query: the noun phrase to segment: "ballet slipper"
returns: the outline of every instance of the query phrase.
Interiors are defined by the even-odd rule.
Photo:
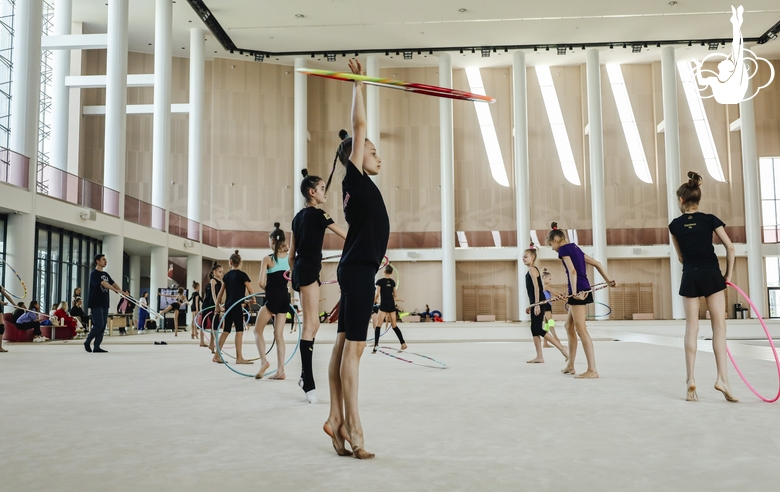
[[[687,382],[687,394],[686,401],[698,401],[698,398],[696,390],[696,386],[695,382],[692,380]]]
[[[330,421],[326,421],[323,425],[323,429],[326,434],[330,436],[332,440],[332,444],[334,449],[339,456],[350,456],[353,454],[352,451],[346,449],[343,442],[339,442],[336,437],[336,435],[333,431],[331,426]]]
[[[599,378],[598,372],[591,372],[587,371],[585,372],[575,376],[575,379],[594,379]]]
[[[367,452],[362,446],[356,447],[353,444],[350,438],[348,433],[343,425],[339,429],[340,433],[344,440],[348,442],[352,448],[352,451],[355,458],[360,459],[371,459],[375,457],[375,454]]]
[[[738,402],[739,400],[735,397],[734,397],[729,388],[719,381],[716,381],[714,388],[719,391],[722,392],[726,400],[730,402]]]

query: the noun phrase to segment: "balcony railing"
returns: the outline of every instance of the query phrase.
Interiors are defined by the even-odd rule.
[[[25,189],[29,189],[29,158],[5,148],[0,148],[0,182],[4,183]]]
[[[161,231],[165,231],[165,210],[161,208],[133,197],[126,195],[124,207],[125,212],[124,216],[125,220],[140,225],[156,229]]]
[[[202,244],[214,247],[218,247],[219,243],[219,230],[210,227],[202,224]]]
[[[200,241],[200,223],[171,212],[169,215],[169,233],[183,238],[195,241]]]
[[[119,192],[99,184],[50,166],[45,166],[39,172],[37,178],[37,192],[59,200],[93,209],[115,217],[119,217]]]

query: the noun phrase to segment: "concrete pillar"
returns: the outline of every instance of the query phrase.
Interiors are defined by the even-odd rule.
[[[124,237],[116,235],[108,235],[103,237],[103,242],[102,253],[106,256],[107,262],[106,270],[118,286],[124,288],[123,275],[123,257],[124,251],[123,247]],[[116,293],[110,292],[109,311],[115,313],[120,297]]]
[[[141,255],[131,255],[130,258],[130,286],[129,284],[130,295],[136,299],[140,299],[141,295],[140,293],[141,285]]]
[[[674,47],[667,46],[662,49],[661,55],[664,131],[666,174],[666,189],[668,213],[668,222],[672,221],[680,214],[676,194],[676,188],[681,184],[679,138],[678,104],[677,93],[678,86],[675,54]],[[670,235],[669,242],[671,279],[672,319],[685,319],[683,301],[678,293],[682,275],[682,266],[678,260]]]
[[[366,102],[367,124],[367,138],[377,147],[377,153],[381,159],[380,138],[381,134],[380,127],[380,88],[374,85],[366,85]],[[366,75],[374,77],[379,77],[379,69],[378,56],[367,56]],[[379,188],[381,179],[381,175],[371,176],[371,178]]]
[[[203,259],[202,255],[192,255],[187,257],[187,284],[185,287],[189,289],[190,295],[193,291],[192,285],[194,281],[202,284],[203,279],[202,265]],[[188,309],[188,323],[191,323],[192,319],[192,312]],[[202,285],[201,286],[202,291]]]
[[[594,258],[607,268],[606,212],[605,205],[604,164],[603,137],[600,60],[598,49],[588,49],[586,62],[588,110],[591,192],[591,205],[593,248]],[[594,292],[594,300],[605,305],[609,305],[609,289],[603,289]],[[594,274],[593,284],[605,281],[597,271]]]
[[[293,173],[294,193],[294,213],[296,213],[304,207],[305,201],[299,190],[299,185],[302,179],[301,171],[307,167],[308,151],[308,115],[307,106],[308,102],[307,93],[307,75],[297,72],[297,69],[306,67],[306,61],[302,58],[295,58],[294,91],[294,169]]]
[[[762,316],[767,316],[766,286],[762,253],[761,220],[760,210],[761,206],[761,200],[758,168],[759,164],[756,145],[756,134],[754,104],[754,100],[750,99],[740,103],[742,162],[744,186],[746,237],[748,258],[748,293]],[[752,78],[747,89],[747,94],[752,94],[753,84]]]
[[[441,193],[442,235],[442,312],[444,321],[456,321],[456,275],[455,246],[454,165],[453,128],[453,104],[451,99],[441,98],[440,103],[440,159]],[[442,53],[439,57],[439,86],[452,89],[452,63],[450,54]]]
[[[169,252],[167,247],[152,247],[151,255],[150,274],[150,305],[154,311],[159,312],[159,307],[157,303],[157,293],[159,288],[168,288],[168,278]]]
[[[202,189],[201,183],[202,171],[202,135],[204,102],[205,62],[205,30],[193,27],[190,31],[190,93],[189,98],[190,110],[189,114],[188,197],[188,218],[196,222],[201,222],[201,212],[200,208]]]
[[[517,229],[518,261],[517,270],[518,274],[517,287],[519,314],[519,319],[525,321],[530,320],[530,315],[524,313],[529,304],[528,298],[525,286],[525,268],[522,262],[522,255],[526,245],[530,242],[530,195],[528,135],[527,88],[525,52],[517,51],[513,55],[513,109],[514,117],[513,124],[514,132],[515,198]]]
[[[53,50],[52,76],[51,133],[50,165],[56,168],[68,171],[69,96],[69,90],[65,83],[65,77],[70,74],[71,51],[63,50]],[[54,35],[70,35],[72,20],[72,0],[57,0],[54,13]]]
[[[170,184],[170,176],[168,163],[170,143],[171,109],[172,40],[172,0],[156,0],[155,16],[154,99],[153,129],[152,184],[152,204],[168,211],[168,200]]]
[[[8,221],[8,236],[7,259],[31,290],[33,282],[35,259],[34,243],[35,239],[35,213],[37,162],[38,124],[41,65],[42,0],[29,0],[16,3],[14,25],[16,33],[14,40],[14,68],[12,84],[9,149],[30,158],[28,173],[33,214],[10,214]],[[6,268],[6,279],[13,278],[13,273]],[[32,292],[28,293],[25,303],[32,299]]]
[[[104,168],[104,186],[116,190],[120,193],[119,212],[120,218],[124,216],[124,207],[126,147],[126,115],[127,93],[128,9],[128,0],[110,0],[108,8],[108,33],[107,68]]]

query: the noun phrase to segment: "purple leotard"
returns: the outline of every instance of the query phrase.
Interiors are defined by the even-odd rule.
[[[559,260],[566,256],[570,257],[576,273],[577,275],[577,292],[588,290],[591,288],[587,276],[585,256],[581,249],[575,243],[568,243],[568,244],[561,246],[558,251]],[[568,293],[573,295],[572,287],[570,281],[568,267],[564,261],[564,265],[567,275]]]

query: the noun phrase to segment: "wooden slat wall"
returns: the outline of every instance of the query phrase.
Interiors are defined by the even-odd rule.
[[[477,315],[494,315],[497,321],[505,321],[508,319],[507,312],[507,288],[503,285],[464,286],[462,288],[462,304],[463,320],[468,321],[476,321]]]

